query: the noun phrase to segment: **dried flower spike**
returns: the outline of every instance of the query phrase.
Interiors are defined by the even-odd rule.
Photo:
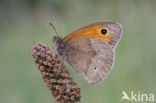
[[[80,89],[77,85],[76,83],[72,78],[72,77],[64,66],[58,58],[57,55],[50,52],[50,48],[43,44],[44,43],[39,43],[34,46],[34,47],[31,54],[33,57],[37,66],[40,71],[42,75],[41,77],[43,78],[46,83],[47,86],[52,93],[52,94],[56,100],[57,101],[61,103],[73,103],[80,102],[81,95],[80,94]]]

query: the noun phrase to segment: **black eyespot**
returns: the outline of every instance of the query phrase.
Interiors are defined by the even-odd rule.
[[[96,67],[94,67],[94,70],[96,70]]]
[[[106,34],[107,32],[107,30],[106,29],[102,29],[101,32],[102,34]]]

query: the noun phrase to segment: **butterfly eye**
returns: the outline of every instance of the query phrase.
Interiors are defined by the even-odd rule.
[[[107,30],[106,29],[102,29],[101,32],[102,34],[106,34],[107,32]]]

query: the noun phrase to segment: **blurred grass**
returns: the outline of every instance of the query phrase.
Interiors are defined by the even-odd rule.
[[[99,0],[87,0],[85,1],[81,0],[77,1],[71,0],[62,1],[56,0],[47,0],[43,1],[39,0],[2,0],[0,3],[0,72],[0,103],[43,103],[41,102],[49,103],[55,103],[55,101],[48,90],[43,81],[40,77],[41,76],[34,63],[33,59],[30,55],[31,50],[35,43],[40,42],[44,42],[52,48],[53,46],[52,42],[52,38],[55,34],[51,28],[48,24],[49,22],[53,22],[56,26],[60,35],[63,37],[79,27],[98,21],[116,21],[122,24],[124,29],[123,36],[116,50],[116,58],[115,63],[113,69],[105,80],[99,84],[95,85],[89,85],[85,80],[80,77],[68,67],[72,75],[78,84],[81,88],[82,96],[82,103],[121,103],[122,91],[124,90],[130,93],[132,90],[136,92],[151,93],[156,94],[156,81],[155,83],[156,74],[155,76],[156,70],[156,45],[155,47],[156,41],[156,22],[155,20],[156,16],[155,9],[156,11],[155,0],[120,0],[116,1],[110,0],[111,1]]]

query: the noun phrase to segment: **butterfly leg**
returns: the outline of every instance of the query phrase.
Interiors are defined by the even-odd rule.
[[[63,66],[64,57],[63,59],[62,57],[60,64],[58,68],[59,68],[60,70],[61,66]]]

